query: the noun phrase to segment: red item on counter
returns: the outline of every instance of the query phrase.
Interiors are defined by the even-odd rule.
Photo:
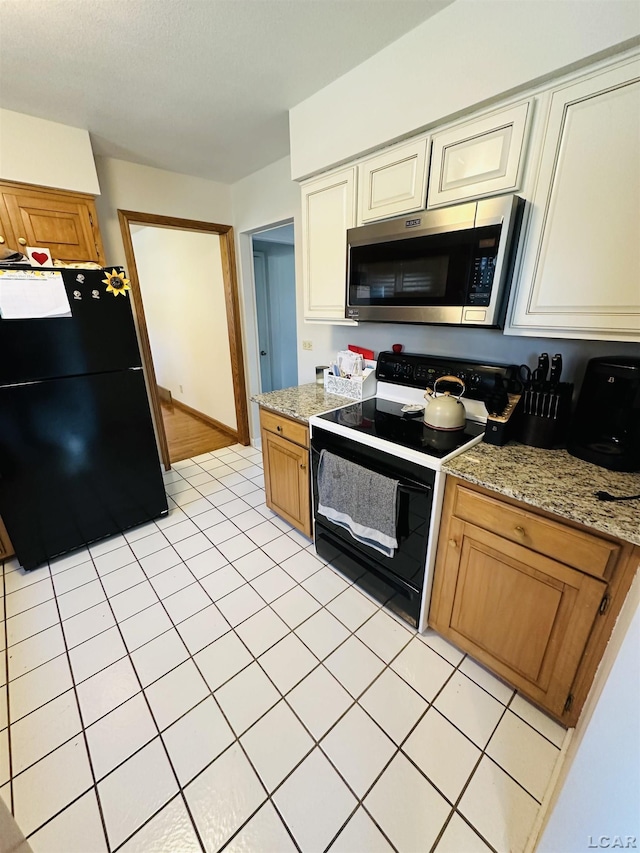
[[[363,359],[374,360],[374,351],[372,350],[361,347],[354,345],[348,345],[348,350],[362,355]]]

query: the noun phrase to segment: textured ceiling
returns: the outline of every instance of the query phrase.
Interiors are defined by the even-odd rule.
[[[90,130],[95,153],[225,182],[234,181],[288,154],[288,110],[448,5],[453,0],[0,0],[0,106],[6,108]]]

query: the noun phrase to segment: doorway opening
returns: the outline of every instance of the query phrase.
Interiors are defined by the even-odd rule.
[[[298,384],[296,300],[294,235],[293,222],[265,229],[251,234],[254,275],[261,393],[293,386]]]
[[[249,431],[232,226],[118,210],[128,272],[131,281],[131,295],[161,458],[167,470],[172,462],[237,442],[249,444]]]

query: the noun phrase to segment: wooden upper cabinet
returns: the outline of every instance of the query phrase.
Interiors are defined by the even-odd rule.
[[[104,254],[93,197],[84,194],[40,188],[0,181],[0,193],[3,201],[0,207],[1,232],[6,245],[23,252],[26,246],[49,248],[53,259],[69,262],[80,262],[91,261],[101,264],[105,263]]]
[[[531,111],[531,102],[527,102],[480,117],[435,134],[433,140],[427,207],[432,208],[501,193],[514,192],[520,188],[523,174],[526,137]]]
[[[358,224],[399,215],[424,208],[426,199],[428,152],[429,137],[419,137],[407,143],[392,146],[375,156],[368,158],[358,165],[358,185],[359,189]]]

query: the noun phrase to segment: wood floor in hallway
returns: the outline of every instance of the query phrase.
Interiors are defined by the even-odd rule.
[[[204,453],[219,449],[237,443],[235,439],[203,421],[169,403],[161,402],[162,415],[170,453],[170,459],[172,463]]]

